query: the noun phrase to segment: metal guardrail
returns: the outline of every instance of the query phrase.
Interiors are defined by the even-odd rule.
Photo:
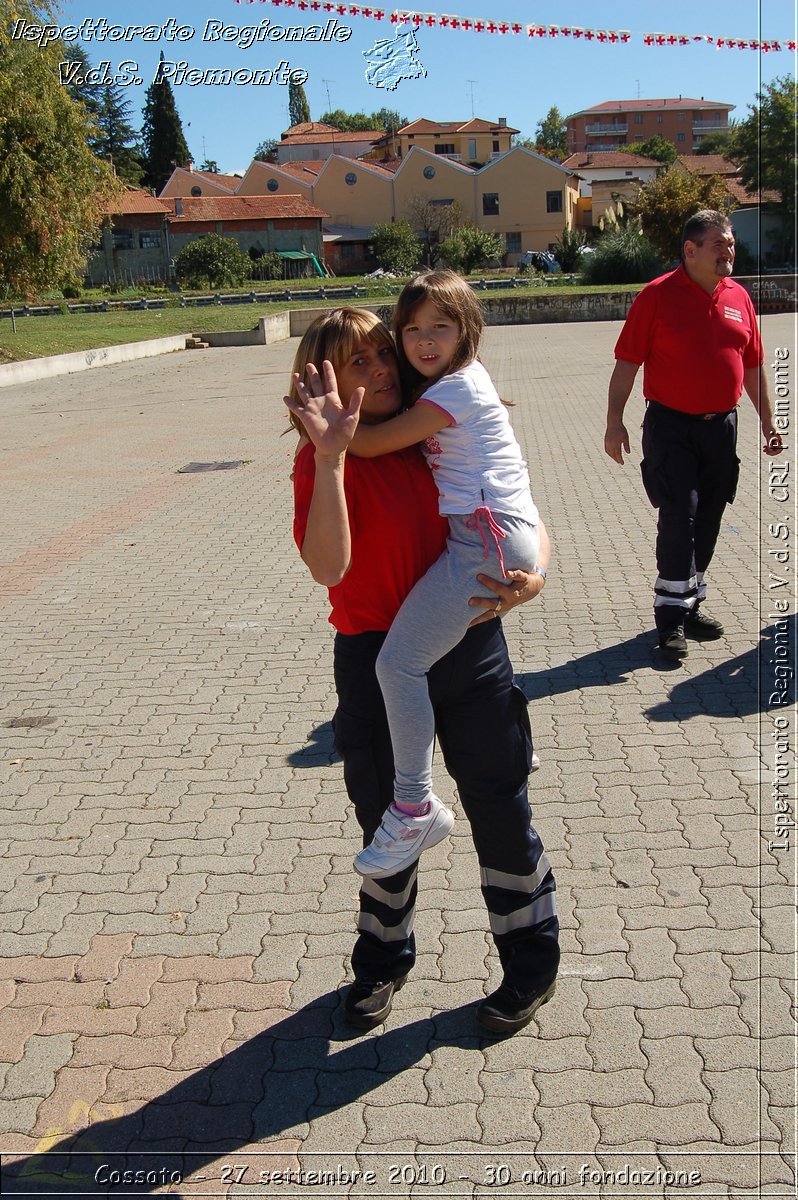
[[[346,288],[322,287],[304,290],[288,289],[276,291],[223,294],[218,293],[194,296],[157,297],[122,300],[109,299],[91,302],[62,302],[45,305],[17,305],[0,308],[0,318],[61,315],[65,307],[69,315],[108,312],[154,310],[175,307],[174,300],[179,300],[179,307],[186,308],[292,301],[308,301],[330,299],[354,299],[372,296],[376,301],[382,298],[374,295],[366,286],[354,285]],[[516,276],[499,279],[484,279],[468,280],[471,287],[478,291],[512,287],[528,287],[535,277],[528,275]],[[401,285],[396,285],[396,293],[401,289]]]

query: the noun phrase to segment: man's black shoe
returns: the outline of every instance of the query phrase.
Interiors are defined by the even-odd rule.
[[[679,661],[688,654],[688,649],[685,636],[685,625],[679,625],[669,630],[661,632],[659,638],[659,649],[664,658],[674,661]]]
[[[537,1010],[551,999],[556,989],[556,980],[540,992],[531,997],[521,998],[514,990],[504,983],[478,1006],[476,1015],[478,1023],[485,1028],[495,1032],[507,1034],[512,1033],[528,1025]]]
[[[684,626],[686,633],[697,639],[704,640],[716,640],[724,634],[724,628],[720,622],[704,613],[696,606],[685,615]]]
[[[350,1025],[362,1029],[371,1029],[382,1023],[391,1012],[393,995],[405,985],[407,974],[394,981],[376,981],[356,980],[349,990],[344,1006],[345,1018]]]

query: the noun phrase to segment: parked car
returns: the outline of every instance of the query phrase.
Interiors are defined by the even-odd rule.
[[[520,256],[518,264],[518,268],[529,268],[531,267],[544,273],[556,274],[561,272],[561,268],[553,253],[549,251],[527,251]]]

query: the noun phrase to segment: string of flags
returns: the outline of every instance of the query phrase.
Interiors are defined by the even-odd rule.
[[[579,26],[565,26],[522,23],[491,19],[472,18],[402,9],[391,10],[357,4],[336,3],[331,0],[258,0],[262,4],[267,3],[275,7],[304,14],[321,14],[340,17],[358,17],[378,21],[386,21],[391,25],[409,24],[419,28],[437,28],[460,32],[502,36],[507,35],[554,39],[561,38],[600,44],[625,44],[632,40],[631,31],[587,28]],[[792,39],[778,40],[743,39],[704,34],[692,35],[657,32],[646,32],[639,36],[645,46],[684,46],[699,43],[713,45],[718,48],[745,49],[763,52],[796,51],[796,41]],[[237,4],[257,2],[255,0],[234,0]]]

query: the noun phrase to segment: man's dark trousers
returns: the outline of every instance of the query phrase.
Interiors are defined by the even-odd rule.
[[[654,402],[648,402],[643,425],[641,471],[645,488],[652,505],[659,509],[656,549],[658,576],[655,586],[655,624],[661,634],[683,623],[686,614],[706,596],[706,588],[703,577],[712,559],[725,506],[734,500],[739,474],[739,461],[736,451],[737,429],[737,409],[707,418],[679,412]]]

